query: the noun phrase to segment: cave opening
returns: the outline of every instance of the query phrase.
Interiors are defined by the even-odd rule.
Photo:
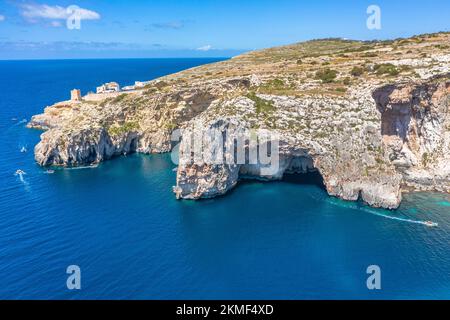
[[[282,181],[289,183],[303,185],[313,185],[325,190],[326,189],[323,177],[319,170],[315,167],[313,158],[309,154],[305,153],[304,155],[299,156],[295,156],[287,159],[287,165],[283,173]]]
[[[301,185],[306,185],[315,186],[323,190],[326,190],[326,188],[323,177],[319,170],[314,166],[314,162],[311,156],[305,153],[305,155],[289,157],[281,157],[280,160],[278,172],[272,176],[269,177],[261,176],[260,165],[245,165],[240,168],[239,176],[240,184],[245,183],[250,183],[255,180],[260,181],[272,182],[276,181],[286,183]]]
[[[283,176],[282,182],[287,183],[301,185],[307,185],[314,186],[318,187],[323,190],[326,190],[324,180],[322,176],[318,170],[314,170],[316,171],[312,171],[305,173],[288,173]]]
[[[230,193],[234,192],[241,187],[245,185],[253,184],[262,182],[267,184],[278,183],[285,183],[294,185],[299,187],[304,186],[308,187],[309,186],[317,188],[325,192],[327,191],[324,181],[323,177],[319,171],[320,170],[312,170],[312,171],[301,173],[285,173],[281,179],[271,180],[264,179],[256,177],[245,176],[241,176],[235,188],[234,188],[229,191]]]
[[[131,140],[129,147],[129,153],[136,153],[138,146],[138,140],[139,139],[135,138]]]

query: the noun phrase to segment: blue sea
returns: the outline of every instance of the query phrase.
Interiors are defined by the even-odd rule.
[[[175,166],[168,155],[132,155],[105,162],[94,168],[56,170],[55,174],[48,174],[34,162],[33,151],[41,132],[25,128],[26,121],[33,115],[42,112],[44,107],[68,98],[70,89],[81,88],[84,93],[107,81],[116,81],[123,85],[133,84],[135,80],[148,80],[194,66],[217,61],[221,59],[145,59],[131,60],[0,61],[0,123],[1,131],[0,156],[0,299],[450,299],[450,196],[436,193],[407,194],[399,211],[374,210],[361,203],[351,203],[328,197],[317,175],[289,176],[284,181],[269,183],[250,181],[240,183],[237,188],[224,197],[196,202],[176,200],[170,188],[175,184]],[[68,291],[66,267],[77,264],[81,270],[81,290]],[[366,269],[372,264],[381,268],[381,290],[368,290]],[[432,229],[420,223],[428,220],[438,223],[438,227]],[[27,173],[21,177],[14,174],[19,168]]]

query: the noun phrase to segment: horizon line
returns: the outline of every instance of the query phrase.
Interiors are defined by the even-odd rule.
[[[127,58],[37,58],[15,59],[0,59],[0,62],[9,61],[18,61],[16,62],[23,61],[63,61],[86,60],[137,60],[160,59],[167,59],[165,60],[174,59],[172,60],[179,59],[230,59],[237,56],[221,56],[223,57],[217,56],[219,57],[155,57],[131,58],[133,57]]]

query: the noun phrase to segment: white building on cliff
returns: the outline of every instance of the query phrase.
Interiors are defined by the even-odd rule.
[[[97,87],[96,91],[98,93],[96,94],[105,93],[120,92],[120,87],[118,83],[114,82],[111,82],[104,84],[101,86]]]

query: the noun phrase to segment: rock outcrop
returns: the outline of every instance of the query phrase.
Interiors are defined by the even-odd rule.
[[[36,161],[43,166],[69,166],[88,165],[133,152],[158,153],[180,150],[177,182],[174,191],[178,198],[187,199],[210,198],[225,194],[242,179],[280,180],[287,173],[319,172],[330,195],[353,201],[361,199],[372,206],[394,209],[400,204],[403,190],[432,190],[450,192],[450,120],[449,112],[450,82],[450,51],[448,45],[450,34],[440,33],[387,42],[363,42],[334,39],[314,41],[249,53],[229,60],[188,70],[152,81],[144,88],[106,98],[85,97],[79,102],[62,102],[45,109],[44,114],[35,116],[28,126],[46,130],[35,150]],[[173,138],[178,135],[182,139],[179,145]]]
[[[430,190],[450,192],[450,117],[449,113],[450,97],[450,83],[447,76],[435,78],[428,82],[419,84],[406,84],[398,86],[391,85],[378,89],[373,94],[382,115],[381,124],[384,145],[388,153],[389,159],[403,176],[405,185],[414,190]]]

